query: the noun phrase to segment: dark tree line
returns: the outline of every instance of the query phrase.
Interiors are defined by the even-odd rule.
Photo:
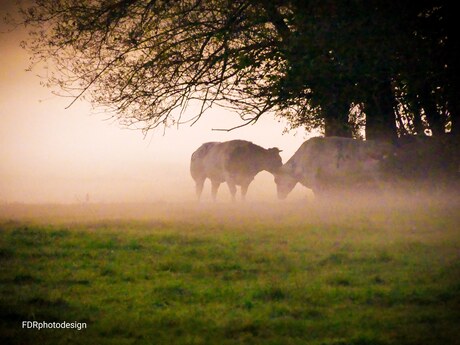
[[[460,132],[458,35],[454,29],[454,2],[434,0],[407,1],[358,0],[96,0],[36,0],[22,11],[22,20],[29,27],[30,37],[24,44],[34,58],[33,63],[45,60],[54,68],[46,83],[78,98],[88,96],[93,103],[113,110],[117,117],[126,125],[139,124],[145,131],[158,126],[197,120],[213,103],[236,109],[247,123],[252,123],[268,111],[287,118],[292,127],[323,128],[326,135],[359,136],[365,128],[366,137],[388,139],[404,134],[422,134],[430,130],[434,137],[449,132],[458,137]],[[201,110],[191,118],[185,118],[181,110],[191,101],[201,102]]]

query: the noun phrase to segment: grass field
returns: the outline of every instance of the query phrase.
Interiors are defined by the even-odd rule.
[[[396,200],[357,206],[353,203],[323,205],[292,203],[242,204],[58,205],[0,205],[0,344],[321,344],[325,345],[440,344],[460,344],[460,203],[451,201],[423,201],[416,199],[410,201]],[[85,322],[87,329],[21,329],[22,320]]]

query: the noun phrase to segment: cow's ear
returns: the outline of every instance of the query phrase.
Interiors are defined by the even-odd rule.
[[[274,147],[269,150],[279,153],[283,151],[279,149],[280,148]]]

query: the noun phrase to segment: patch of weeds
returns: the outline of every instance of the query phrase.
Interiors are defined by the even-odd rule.
[[[14,277],[13,282],[16,284],[25,284],[40,283],[41,281],[41,279],[34,277],[29,274],[18,274]]]
[[[155,295],[160,298],[160,300],[170,303],[170,301],[179,301],[190,300],[194,295],[193,291],[188,288],[184,287],[181,283],[177,282],[178,283],[173,283],[163,286],[156,287],[154,290]]]
[[[394,302],[389,295],[385,292],[377,288],[369,288],[365,290],[364,296],[358,296],[355,300],[356,302],[360,302],[362,297],[364,302],[368,305],[383,306],[390,306],[394,305]],[[352,300],[354,300],[353,297]]]
[[[49,236],[52,238],[57,239],[66,238],[70,236],[70,233],[68,229],[63,229],[59,230],[53,230],[49,232]]]
[[[158,240],[158,243],[168,245],[181,245],[198,246],[207,244],[209,241],[205,239],[192,237],[181,234],[168,234],[170,235],[165,235],[161,236]]]
[[[249,335],[253,337],[256,337],[262,334],[263,328],[261,324],[255,320],[253,321],[245,320],[247,321],[241,320],[232,320],[226,327],[224,333],[226,338],[230,338],[237,339],[246,336],[244,335]]]
[[[106,325],[104,325],[105,327],[100,331],[100,335],[106,338],[125,338],[130,336],[130,331],[127,329],[126,324],[112,321]]]
[[[381,285],[385,284],[385,280],[378,275],[377,275],[372,278],[371,283],[379,285]]]
[[[347,255],[343,253],[335,253],[331,254],[319,262],[320,265],[340,265],[345,263],[349,260],[348,255]]]
[[[378,262],[387,263],[393,260],[393,258],[391,254],[386,251],[381,251],[377,257],[377,260]]]
[[[283,305],[279,305],[275,304],[272,308],[269,315],[272,319],[274,318],[291,317],[290,309],[287,306]]]
[[[136,239],[132,239],[123,247],[128,250],[132,250],[134,251],[142,249],[142,245]]]
[[[116,270],[111,266],[107,266],[103,268],[102,267],[100,274],[102,276],[109,276],[107,277],[115,276],[116,274]]]
[[[387,345],[387,343],[382,341],[379,339],[374,337],[366,336],[358,336],[358,337],[350,339],[333,339],[324,341],[319,344],[323,345]]]
[[[192,271],[193,267],[192,263],[188,262],[180,261],[167,260],[169,261],[165,261],[158,264],[157,268],[159,271],[163,271],[175,273],[189,273]]]
[[[291,312],[291,316],[297,319],[316,320],[325,318],[325,316],[320,310],[316,309],[312,309],[310,308],[306,309],[294,308]]]
[[[435,305],[435,304],[439,303],[438,297],[434,291],[428,291],[430,290],[425,291],[418,289],[414,289],[405,296],[405,301],[408,303],[415,304],[421,306]]]
[[[45,244],[49,241],[49,237],[47,233],[44,229],[34,228],[30,228],[27,226],[14,229],[10,234],[10,235],[14,242],[24,245],[29,246],[33,246]]]
[[[60,298],[54,300],[40,297],[33,297],[27,300],[27,306],[28,314],[32,316],[36,319],[45,319],[48,321],[58,321],[62,319],[71,312],[70,305],[64,299]]]
[[[8,260],[14,257],[15,252],[11,249],[7,248],[0,248],[0,260]]]
[[[267,302],[272,301],[281,301],[287,298],[287,293],[280,287],[272,286],[267,288],[263,288],[257,291],[252,296],[256,299],[262,300]]]
[[[456,285],[452,286],[446,286],[443,291],[438,292],[437,294],[437,298],[440,302],[445,303],[449,302],[453,300],[455,301],[456,300],[460,302],[460,285]]]
[[[15,305],[10,305],[0,304],[0,319],[1,321],[6,323],[11,322],[17,322],[22,321],[27,319],[27,313],[23,313],[20,307]]]
[[[249,311],[253,309],[255,305],[255,304],[252,300],[248,299],[244,301],[243,301],[242,305],[240,306],[244,309]]]
[[[219,273],[220,272],[225,272],[238,270],[242,270],[242,266],[241,265],[237,263],[217,262],[216,263],[212,263],[208,265],[210,271],[213,272]]]
[[[108,239],[102,240],[97,240],[93,242],[88,244],[88,248],[91,249],[99,249],[114,250],[119,248],[119,241],[117,238],[113,237]]]
[[[46,307],[60,309],[66,309],[69,307],[68,303],[64,300],[60,298],[55,300],[51,300],[45,299],[41,297],[34,297],[29,299],[28,298],[28,303],[39,307]]]
[[[66,280],[62,280],[61,282],[66,285],[80,285],[87,286],[91,285],[91,282],[89,280],[85,279],[70,279]]]
[[[165,309],[169,307],[170,307],[170,303],[166,302],[168,301],[161,300],[157,300],[152,303],[152,307],[155,309]]]
[[[348,287],[352,285],[352,280],[346,277],[335,277],[331,279],[328,282],[330,285],[344,287]]]

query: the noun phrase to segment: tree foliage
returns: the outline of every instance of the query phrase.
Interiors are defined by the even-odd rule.
[[[435,134],[458,128],[458,76],[458,55],[454,34],[449,25],[453,23],[450,4],[433,0],[414,2],[374,0],[273,0],[58,0],[36,0],[22,11],[22,17],[32,36],[23,44],[31,52],[35,62],[45,60],[56,69],[49,74],[48,85],[55,85],[77,98],[87,96],[96,104],[111,109],[125,125],[136,125],[146,130],[162,125],[167,126],[187,121],[196,121],[206,109],[216,104],[236,109],[247,123],[255,122],[263,113],[270,112],[286,117],[292,126],[303,126],[309,129],[325,127],[326,135],[356,135],[358,117],[350,108],[365,114],[368,137],[390,136],[396,133],[419,133],[429,128]],[[200,102],[201,110],[193,117],[182,118],[183,110],[191,100]]]

